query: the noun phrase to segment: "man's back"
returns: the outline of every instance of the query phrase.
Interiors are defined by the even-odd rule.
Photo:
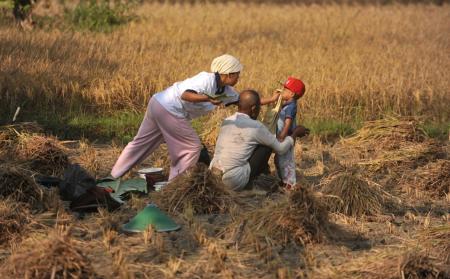
[[[214,156],[210,166],[218,169],[224,172],[223,179],[224,183],[235,189],[244,187],[248,182],[250,174],[250,167],[248,161],[258,145],[261,145],[269,147],[278,153],[285,153],[293,143],[293,140],[290,138],[282,143],[279,143],[275,136],[260,122],[252,119],[246,114],[237,112],[223,121],[216,144]]]
[[[221,170],[225,172],[237,166],[241,166],[245,165],[256,147],[259,143],[257,140],[257,134],[262,132],[258,130],[267,130],[260,122],[252,119],[248,115],[241,113],[235,113],[235,114],[225,119],[222,124],[216,144],[213,162],[216,161]]]

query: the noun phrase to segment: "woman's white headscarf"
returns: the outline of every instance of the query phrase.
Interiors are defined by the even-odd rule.
[[[225,74],[234,73],[242,71],[243,67],[243,66],[239,61],[238,59],[233,56],[228,54],[223,55],[215,58],[212,62],[211,66],[211,70],[212,72],[216,72],[220,74]]]

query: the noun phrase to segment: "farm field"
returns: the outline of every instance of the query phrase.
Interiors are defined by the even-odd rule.
[[[21,30],[3,14],[0,27],[0,193],[0,278],[450,278],[450,36],[450,5],[402,5],[321,5],[217,3],[188,4],[146,3],[131,6],[132,20],[104,32],[95,32],[73,27],[61,16],[62,3],[44,2],[34,12],[37,23],[32,31]],[[245,66],[236,89],[253,88],[268,97],[287,76],[296,76],[305,81],[307,90],[299,105],[298,122],[312,129],[311,135],[298,141],[295,147],[299,190],[267,192],[255,190],[236,193],[228,191],[203,164],[193,168],[160,191],[133,196],[117,210],[102,209],[89,214],[74,214],[58,189],[41,187],[35,180],[42,174],[63,178],[71,164],[79,164],[93,180],[107,176],[124,146],[136,133],[151,95],[178,81],[208,69],[212,58],[228,52],[238,57]],[[182,227],[179,231],[158,234],[151,228],[143,233],[125,234],[120,227],[150,202],[155,203]],[[236,108],[221,108],[205,117],[193,121],[193,125],[212,155],[222,119],[234,112]],[[133,178],[140,167],[163,167],[167,173],[170,162],[164,145],[125,177]],[[17,108],[21,108],[15,124],[10,123]]]
[[[420,5],[353,6],[323,5],[300,6],[290,5],[249,5],[231,4],[175,5],[153,4],[136,7],[137,19],[115,29],[112,33],[74,32],[56,19],[54,23],[28,32],[22,32],[12,25],[5,24],[0,27],[1,87],[1,119],[4,124],[11,120],[17,107],[22,107],[18,120],[25,121],[37,120],[60,136],[71,138],[83,136],[96,140],[116,138],[123,142],[129,141],[136,131],[151,95],[182,79],[208,69],[212,58],[227,52],[239,57],[245,67],[236,89],[254,88],[266,95],[271,94],[288,75],[298,76],[307,83],[307,94],[299,104],[300,119],[317,134],[330,135],[349,134],[361,125],[362,121],[377,119],[389,114],[422,117],[430,134],[441,136],[448,135],[449,122],[449,84],[448,71],[450,59],[447,54],[450,44],[448,18],[450,11],[448,6]],[[194,123],[200,130],[212,126],[203,119]],[[47,10],[40,8],[35,11],[36,15],[58,9],[51,5]]]

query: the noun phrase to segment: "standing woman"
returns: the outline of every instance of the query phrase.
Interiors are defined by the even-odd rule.
[[[226,105],[238,102],[239,95],[233,87],[238,82],[240,73],[243,67],[239,60],[230,55],[226,54],[216,58],[212,61],[211,68],[212,73],[202,72],[181,82],[177,82],[168,88],[152,96],[149,102],[145,116],[134,139],[125,147],[111,171],[111,175],[115,178],[121,177],[134,166],[142,161],[152,153],[161,143],[166,142],[171,162],[169,180],[184,172],[188,168],[198,162],[202,146],[199,138],[189,121],[209,112],[222,103]],[[209,97],[221,95],[220,101]]]

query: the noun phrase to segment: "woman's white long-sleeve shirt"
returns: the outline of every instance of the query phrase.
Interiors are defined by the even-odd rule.
[[[201,72],[200,73],[183,81],[177,82],[168,88],[158,93],[153,96],[165,109],[175,116],[182,118],[191,119],[204,115],[215,108],[216,106],[209,102],[204,102],[194,103],[182,100],[181,95],[187,90],[191,90],[196,92],[199,94],[213,95],[216,93],[218,85],[215,73]],[[225,86],[223,94],[227,97],[221,98],[223,105],[237,101],[239,97],[239,93],[231,86]]]

